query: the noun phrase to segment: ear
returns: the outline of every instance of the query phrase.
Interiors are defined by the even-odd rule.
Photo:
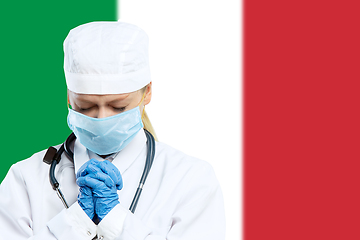
[[[150,82],[146,87],[144,101],[144,105],[146,105],[150,103],[152,95],[152,82]]]
[[[70,102],[70,94],[72,93],[68,88],[67,90],[67,107],[72,109],[71,103]]]
[[[69,93],[69,89],[67,89],[67,107],[70,108],[69,105],[70,107],[70,102]]]

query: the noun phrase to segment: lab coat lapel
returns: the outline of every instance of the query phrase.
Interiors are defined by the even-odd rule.
[[[123,174],[131,165],[146,146],[146,138],[145,133],[143,129],[141,129],[130,143],[121,151],[119,153],[115,158],[112,163],[118,168],[121,174]]]
[[[74,149],[74,163],[75,175],[76,175],[79,169],[83,164],[89,160],[89,155],[88,157],[87,149],[82,145],[78,139],[75,140]]]

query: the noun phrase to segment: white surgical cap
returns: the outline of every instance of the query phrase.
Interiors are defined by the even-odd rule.
[[[134,25],[122,22],[92,22],[76,27],[70,31],[64,42],[64,68],[67,86],[69,90],[77,93],[88,94],[117,94],[133,92],[140,89],[145,86],[151,81],[150,74],[148,56],[148,36],[143,30]]]

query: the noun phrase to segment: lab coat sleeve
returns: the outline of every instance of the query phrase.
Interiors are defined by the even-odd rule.
[[[205,166],[202,164],[189,176],[183,182],[178,190],[182,192],[182,198],[178,203],[178,207],[172,216],[172,220],[169,224],[169,230],[166,236],[160,235],[147,226],[135,215],[120,205],[117,205],[102,221],[98,226],[98,236],[102,236],[104,240],[185,240],[225,240],[225,217],[222,193],[218,182],[211,166],[207,164]]]
[[[0,224],[1,232],[0,239],[10,239],[23,240],[27,239],[38,240],[67,240],[71,239],[84,240],[91,240],[96,234],[96,227],[86,215],[78,204],[74,203],[69,209],[65,209],[58,214],[48,222],[46,226],[45,226],[34,235],[31,208],[26,183],[23,178],[17,164],[15,164],[10,169],[7,175],[0,186]]]
[[[186,190],[190,185],[192,188],[187,190],[187,194],[183,196],[183,200],[181,201],[177,210],[173,215],[171,228],[166,239],[178,240],[182,239],[193,240],[225,240],[225,217],[222,191],[211,166],[207,164],[200,169],[198,169],[192,179],[189,181],[188,186],[184,186]]]

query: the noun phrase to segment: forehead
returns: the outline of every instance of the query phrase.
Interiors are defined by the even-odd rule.
[[[101,102],[105,102],[124,101],[130,101],[134,99],[139,95],[138,91],[130,93],[118,94],[108,94],[104,95],[88,94],[82,94],[76,93],[69,91],[69,98],[74,101],[89,102],[96,103]]]

